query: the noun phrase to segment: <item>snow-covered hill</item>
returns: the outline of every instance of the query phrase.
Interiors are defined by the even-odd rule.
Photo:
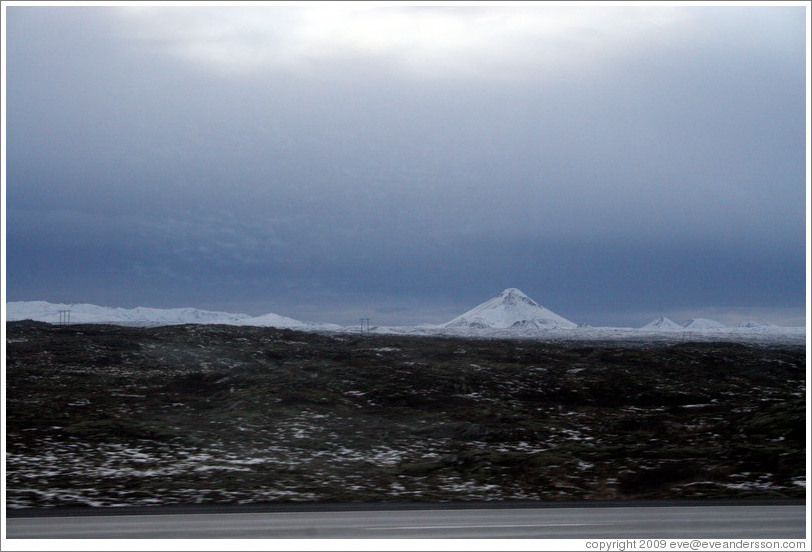
[[[688,330],[704,330],[719,329],[727,327],[726,326],[716,321],[702,318],[698,318],[690,320],[684,324],[683,329]]]
[[[503,329],[538,329],[577,328],[576,324],[543,307],[516,288],[507,288],[499,295],[487,301],[444,324],[444,328]]]
[[[639,329],[646,330],[681,330],[682,326],[665,317],[659,317],[659,318],[642,327]]]
[[[319,331],[337,331],[344,328],[336,324],[303,322],[298,320],[272,313],[268,313],[263,315],[238,320],[234,325],[283,328]]]
[[[10,302],[6,304],[6,320],[11,321],[27,319],[55,324],[62,323],[78,324],[89,323],[103,323],[124,325],[151,326],[186,324],[218,324],[316,330],[338,331],[342,327],[334,324],[309,323],[272,313],[253,317],[247,314],[242,314],[186,308],[165,309],[138,307],[131,309],[99,306],[90,304],[59,304],[42,301]],[[69,311],[69,315],[60,315],[60,311]]]
[[[188,308],[159,309],[155,308],[138,307],[131,309],[98,306],[90,304],[59,304],[42,301],[31,301],[29,302],[10,302],[6,304],[6,317],[8,321],[23,320],[27,319],[55,324],[64,321],[72,324],[87,323],[107,323],[133,325],[168,325],[192,323],[199,324],[233,324],[251,317],[246,314],[237,314]],[[60,311],[69,311],[69,317],[60,321]]]
[[[254,317],[243,318],[235,322],[235,325],[270,327],[287,328],[299,328],[305,325],[304,323],[298,320],[272,313],[269,313]]]

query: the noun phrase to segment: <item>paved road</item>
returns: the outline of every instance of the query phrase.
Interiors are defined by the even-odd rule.
[[[332,511],[168,514],[7,518],[7,538],[119,538],[126,539],[149,538],[247,539],[254,538],[437,538],[526,538],[530,539],[565,538],[805,538],[805,507],[801,505],[736,505],[732,506],[697,506],[546,508]]]

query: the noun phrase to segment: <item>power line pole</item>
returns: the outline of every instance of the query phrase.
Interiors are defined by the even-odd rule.
[[[361,333],[370,333],[370,318],[360,318],[361,324]]]
[[[64,310],[60,310],[58,311],[59,317],[59,325],[68,325],[70,322],[70,312],[69,308]]]

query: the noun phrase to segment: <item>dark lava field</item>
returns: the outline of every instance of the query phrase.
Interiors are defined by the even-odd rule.
[[[11,508],[71,506],[312,502],[401,502],[636,499],[799,498],[805,497],[805,348],[728,343],[622,344],[311,333],[266,328],[191,325],[144,328],[97,325],[58,326],[28,321],[7,323],[7,363],[4,379],[7,395],[7,506]]]

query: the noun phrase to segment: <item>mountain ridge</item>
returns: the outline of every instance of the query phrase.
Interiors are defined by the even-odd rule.
[[[108,323],[166,325],[193,323],[212,324],[232,324],[252,317],[247,314],[205,310],[188,307],[163,309],[147,307],[124,308],[118,307],[107,307],[83,303],[77,304],[52,303],[43,301],[11,302],[6,304],[6,320],[11,321],[27,319],[51,323]],[[68,311],[63,316],[59,311]]]
[[[644,326],[636,328],[596,327],[585,323],[576,324],[545,308],[516,288],[508,288],[501,293],[446,323],[403,326],[376,325],[370,329],[373,333],[478,335],[500,337],[544,335],[554,332],[564,338],[597,336],[620,337],[631,332],[670,335],[682,330],[696,335],[730,333],[745,336],[791,332],[794,337],[806,335],[806,326],[780,326],[770,323],[747,322],[727,326],[712,320],[695,317],[682,326],[663,316]],[[83,304],[52,303],[45,301],[18,301],[6,303],[6,321],[30,320],[54,324],[104,324],[146,326],[189,324],[217,324],[282,328],[316,331],[364,332],[363,327],[320,322],[305,322],[271,312],[257,316],[192,308],[166,308],[137,307],[131,309]],[[60,315],[60,311],[69,311],[69,315]]]

